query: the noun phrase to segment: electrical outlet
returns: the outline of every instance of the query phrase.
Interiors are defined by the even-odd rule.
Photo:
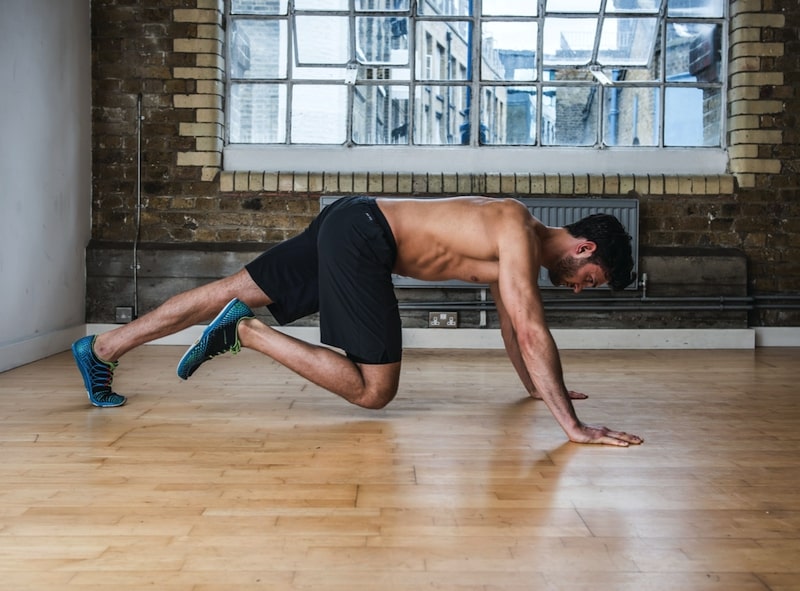
[[[133,308],[130,306],[117,306],[115,310],[115,322],[119,324],[123,324],[131,322],[133,319]]]
[[[429,328],[458,328],[458,312],[429,312],[429,322],[428,324]]]

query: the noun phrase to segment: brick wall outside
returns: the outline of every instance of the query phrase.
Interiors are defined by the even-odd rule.
[[[140,241],[147,244],[216,243],[273,243],[294,235],[317,213],[319,195],[355,193],[426,195],[481,194],[504,196],[624,196],[634,189],[641,194],[641,247],[697,246],[738,248],[746,252],[750,294],[800,294],[800,205],[798,179],[800,158],[800,9],[796,2],[772,0],[737,0],[730,4],[728,122],[730,175],[702,177],[687,176],[557,175],[528,174],[502,175],[480,170],[470,175],[444,175],[286,173],[272,170],[233,173],[222,171],[224,80],[222,0],[92,0],[93,94],[93,241],[97,243],[129,243],[135,239],[136,193],[137,96],[142,98],[142,209]],[[750,315],[753,325],[799,325],[800,313],[766,309]]]

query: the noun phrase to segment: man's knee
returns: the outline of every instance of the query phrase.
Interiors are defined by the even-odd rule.
[[[375,388],[367,388],[364,394],[359,400],[358,405],[368,409],[378,410],[383,408],[389,404],[395,397],[397,392],[397,384],[393,385],[387,385]]]

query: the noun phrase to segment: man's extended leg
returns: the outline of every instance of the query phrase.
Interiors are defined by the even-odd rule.
[[[112,391],[113,372],[120,357],[135,347],[159,338],[173,334],[185,328],[210,319],[235,296],[252,307],[268,305],[271,301],[252,280],[248,272],[243,270],[231,276],[174,296],[154,310],[131,322],[104,334],[86,337],[73,344],[73,354],[84,381],[91,403],[97,406],[118,406],[126,402],[124,397]]]

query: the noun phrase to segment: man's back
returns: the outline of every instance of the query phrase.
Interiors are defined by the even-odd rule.
[[[499,262],[502,240],[514,234],[519,234],[518,248],[531,250],[537,268],[539,247],[538,230],[543,227],[520,202],[512,199],[496,199],[481,197],[457,197],[441,199],[378,199],[378,205],[392,228],[398,251],[394,271],[402,275],[427,280],[459,279],[464,281],[480,283],[494,283],[498,281]],[[537,274],[539,268],[530,270]]]

